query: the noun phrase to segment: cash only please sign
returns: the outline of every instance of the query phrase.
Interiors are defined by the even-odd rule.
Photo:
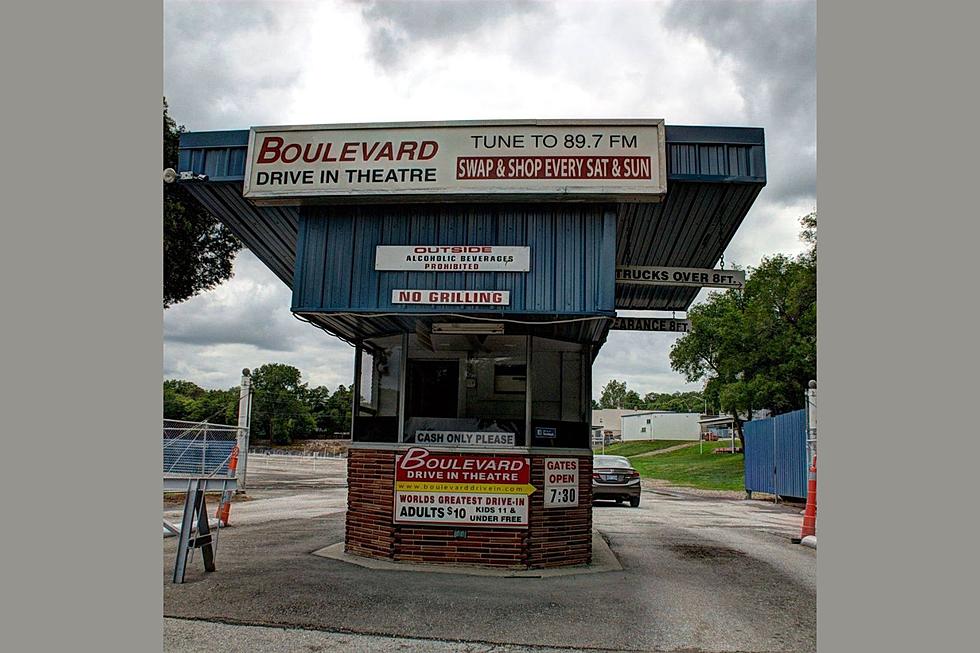
[[[536,489],[530,483],[530,459],[522,456],[487,456],[475,454],[453,454],[431,453],[427,449],[416,447],[395,458],[394,523],[486,527],[526,528],[528,524],[528,507],[530,496]]]

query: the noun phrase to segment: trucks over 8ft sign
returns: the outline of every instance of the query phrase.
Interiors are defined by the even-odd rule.
[[[509,199],[528,196],[546,199],[594,197],[639,201],[659,201],[666,191],[665,136],[663,119],[629,121],[521,121],[258,127],[250,130],[244,190],[245,198],[273,203],[299,203],[319,197],[333,198],[374,196],[380,201],[416,196],[420,199],[437,196],[481,197],[487,199]]]

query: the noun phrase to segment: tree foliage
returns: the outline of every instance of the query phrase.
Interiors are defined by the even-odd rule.
[[[765,408],[776,414],[803,407],[807,383],[816,376],[816,212],[801,219],[803,240],[812,245],[808,251],[794,258],[778,255],[764,258],[759,266],[749,271],[744,289],[711,294],[706,301],[690,309],[691,330],[676,342],[670,353],[672,369],[684,374],[689,382],[705,380],[704,394],[709,406],[739,418],[749,418],[753,411]]]
[[[164,418],[192,421],[209,421],[215,423],[236,423],[239,397],[239,388],[235,387],[227,390],[206,390],[189,381],[183,380],[166,380],[163,384]]]
[[[163,243],[164,281],[163,298],[164,308],[185,300],[203,291],[209,290],[231,277],[234,258],[241,246],[240,242],[224,225],[208,212],[179,184],[172,183],[163,185]],[[163,114],[164,168],[178,169],[178,154],[179,136],[185,130],[169,116],[166,102],[164,98]]]
[[[603,388],[599,402],[593,401],[593,409],[621,409],[660,410],[676,412],[701,412],[703,408],[703,398],[700,392],[648,393],[641,398],[637,392],[628,388],[627,383],[612,378]]]
[[[308,387],[297,368],[279,363],[269,363],[258,368],[252,372],[253,397],[251,427],[253,440],[268,440],[277,444],[287,444],[296,439],[312,438],[319,435],[349,432],[351,420],[351,390],[341,384],[333,393],[325,386]],[[163,385],[165,418],[219,423],[236,424],[240,389],[236,387],[228,390],[206,390],[187,380],[166,380]]]
[[[599,407],[605,409],[635,409],[641,407],[642,401],[636,391],[628,389],[626,383],[612,378],[604,387],[601,393],[599,403]]]

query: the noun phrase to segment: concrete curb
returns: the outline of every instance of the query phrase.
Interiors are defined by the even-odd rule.
[[[622,566],[606,541],[598,531],[593,531],[592,542],[593,560],[591,564],[570,567],[535,569],[500,569],[458,565],[444,565],[404,562],[367,558],[346,553],[343,541],[312,552],[315,556],[332,559],[370,569],[425,573],[436,573],[513,578],[548,578],[623,570]]]

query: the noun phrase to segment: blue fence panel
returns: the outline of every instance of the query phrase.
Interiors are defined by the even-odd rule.
[[[775,476],[773,472],[776,464],[774,455],[772,419],[752,420],[742,425],[745,442],[744,468],[745,476],[745,488],[749,491],[775,493]]]
[[[806,420],[805,410],[798,410],[771,418],[746,422],[743,426],[745,437],[745,486],[748,491],[764,492],[788,497],[805,498],[807,485]]]
[[[164,474],[180,476],[212,476],[217,477],[230,476],[229,461],[232,451],[236,445],[236,440],[218,440],[208,441],[206,445],[201,441],[189,440],[178,438],[163,438],[163,470]]]

